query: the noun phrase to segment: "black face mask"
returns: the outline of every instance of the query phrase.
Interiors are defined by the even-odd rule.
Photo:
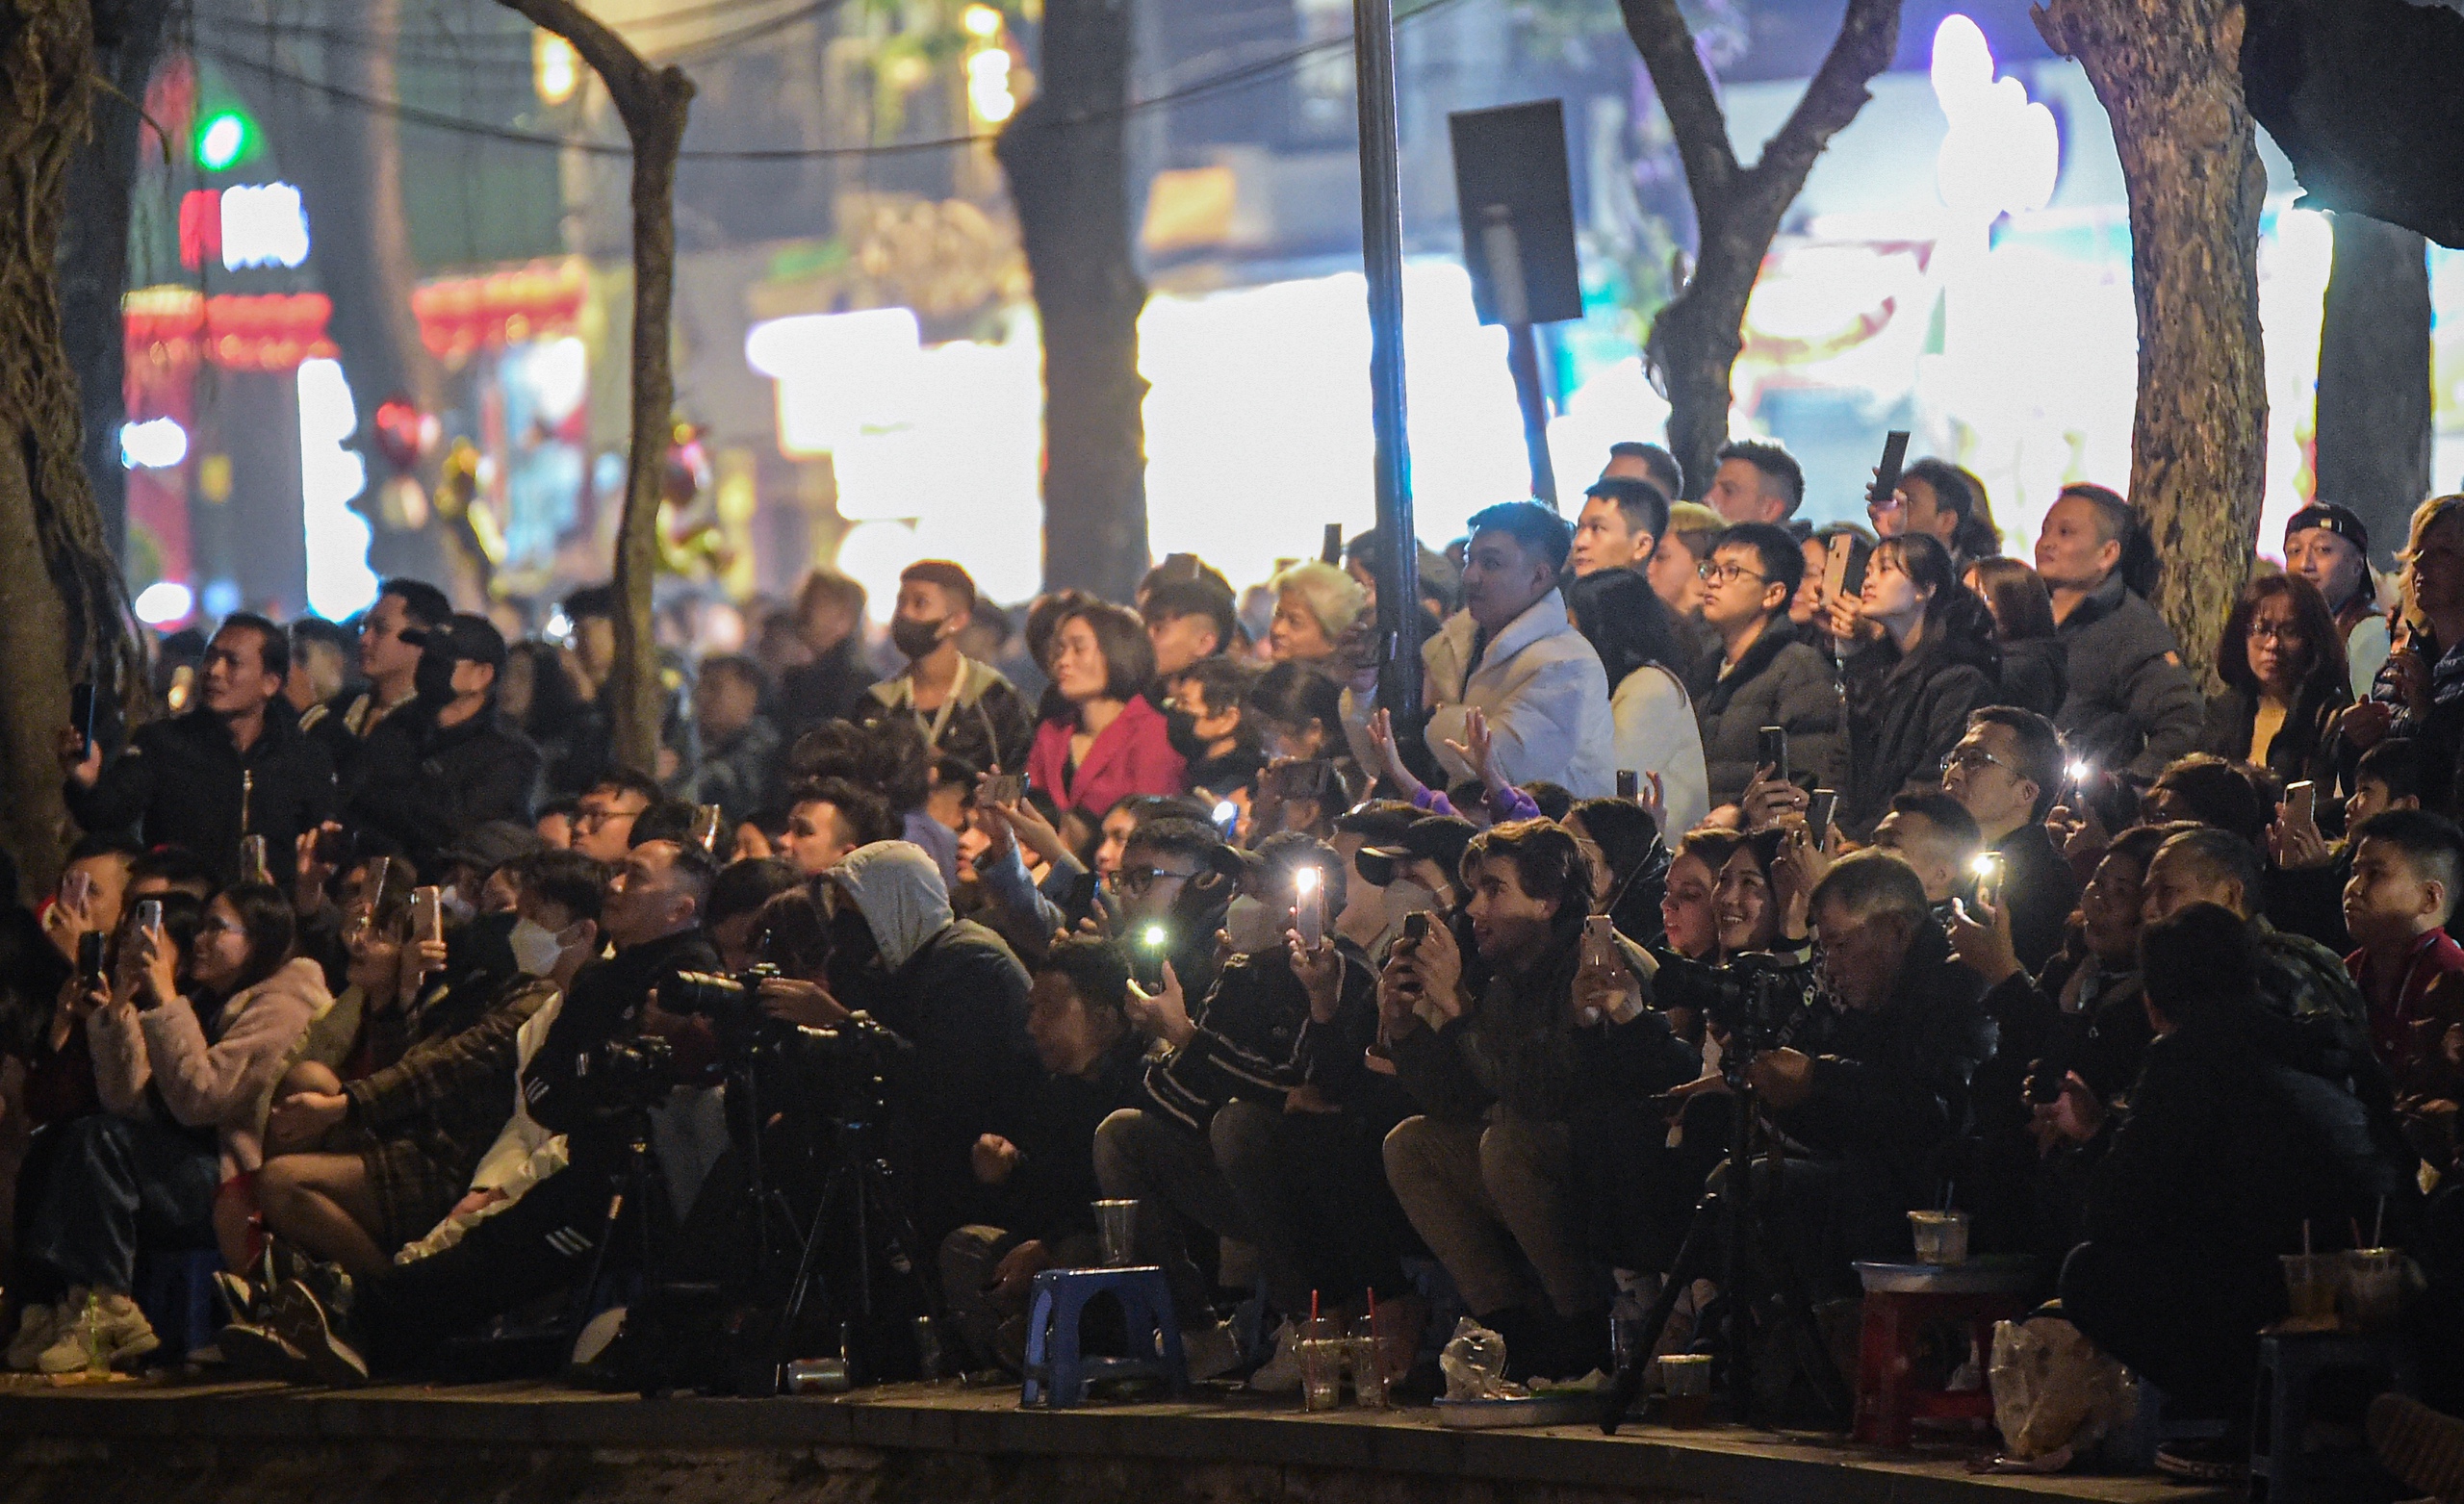
[[[451,679],[458,660],[448,654],[432,651],[424,651],[415,673],[414,682],[416,698],[433,706],[443,706],[457,698]]]
[[[941,641],[942,620],[922,621],[900,617],[894,618],[890,625],[890,633],[893,644],[902,654],[911,660],[919,659],[935,650]]]
[[[1196,716],[1185,709],[1174,705],[1165,711],[1169,746],[1187,761],[1200,760],[1204,755],[1205,743],[1195,730]]]

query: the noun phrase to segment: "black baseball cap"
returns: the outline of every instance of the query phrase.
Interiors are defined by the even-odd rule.
[[[1355,870],[1364,880],[1380,887],[1392,882],[1398,863],[1425,857],[1450,876],[1459,869],[1463,854],[1478,830],[1469,820],[1450,815],[1424,815],[1403,830],[1396,841],[1363,849],[1354,858]]]
[[[507,660],[508,650],[501,633],[484,618],[472,613],[455,613],[446,624],[422,634],[422,648],[434,648],[455,659],[480,663],[501,672]]]
[[[2350,542],[2366,557],[2370,551],[2369,532],[2360,518],[2348,508],[2333,503],[2314,502],[2293,515],[2286,524],[2284,537],[2288,540],[2297,532],[2313,528],[2323,528]]]

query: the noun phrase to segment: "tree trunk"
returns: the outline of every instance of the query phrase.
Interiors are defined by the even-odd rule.
[[[1148,386],[1139,370],[1137,321],[1148,293],[1135,266],[1131,235],[1124,115],[1132,53],[1130,0],[1047,0],[1042,22],[1039,92],[1014,118],[995,145],[1015,206],[1041,328],[1045,399],[1045,582],[1048,589],[1078,587],[1117,601],[1131,599],[1149,560],[1143,475],[1142,400]]]
[[[1619,0],[1626,27],[1651,75],[1678,146],[1698,221],[1699,242],[1691,276],[1655,319],[1645,349],[1649,369],[1670,403],[1669,446],[1682,466],[1690,497],[1705,493],[1728,430],[1732,367],[1741,349],[1745,306],[1784,217],[1831,137],[1850,123],[1870,96],[1865,86],[1890,63],[1898,36],[1900,0],[1849,0],[1838,34],[1797,106],[1752,167],[1741,167],[1730,142],[1724,114],[1677,0]]]
[[[2081,63],[2111,121],[2128,193],[2140,353],[2130,487],[2133,503],[2151,525],[2164,571],[2156,601],[2211,694],[2218,688],[2212,668],[2224,622],[2251,570],[2262,498],[2267,411],[2256,278],[2258,231],[2266,180],[2237,65],[2245,13],[2229,0],[2054,0],[2032,13],[2053,49]]]
[[[2317,388],[2315,459],[2316,497],[2350,507],[2366,522],[2381,562],[2402,547],[2412,507],[2432,492],[2431,302],[2424,236],[2352,212],[2334,213],[2334,267],[2324,301]]]
[[[160,53],[169,0],[92,0],[96,73],[118,94],[100,101],[93,129],[71,158],[59,269],[64,338],[81,394],[82,455],[104,540],[116,554],[125,536],[126,472],[120,462],[118,434],[125,421],[125,353],[119,306],[127,286],[131,199],[146,130],[139,112]]]
[[[680,68],[649,65],[623,38],[567,0],[501,0],[506,6],[571,43],[605,85],[630,138],[634,298],[630,360],[631,406],[627,490],[613,573],[620,608],[615,621],[616,663],[603,693],[609,698],[615,761],[648,773],[656,770],[662,708],[652,604],[658,561],[657,516],[673,423],[674,381],[670,337],[675,269],[674,182],[694,87]]]
[[[88,0],[8,0],[0,5],[0,755],[6,755],[7,800],[0,811],[0,835],[30,892],[48,885],[57,872],[66,827],[56,752],[73,680],[89,675],[125,700],[141,682],[142,655],[128,628],[123,588],[103,536],[80,457],[79,394],[64,339],[57,268],[66,198],[66,172],[89,123],[89,80],[95,62]]]

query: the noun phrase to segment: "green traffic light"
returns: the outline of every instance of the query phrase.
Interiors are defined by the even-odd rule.
[[[200,166],[208,170],[221,170],[233,165],[246,147],[250,132],[247,121],[239,114],[227,111],[209,117],[200,127],[195,138],[195,155]]]

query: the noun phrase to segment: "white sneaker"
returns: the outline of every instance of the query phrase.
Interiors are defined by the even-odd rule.
[[[1250,1390],[1263,1393],[1287,1394],[1298,1392],[1303,1383],[1298,1350],[1301,1338],[1300,1323],[1288,1318],[1280,1323],[1273,1336],[1274,1350],[1270,1358],[1250,1375],[1246,1385]]]
[[[22,1310],[20,1327],[6,1348],[5,1361],[10,1369],[22,1372],[34,1372],[40,1354],[57,1340],[60,1334],[60,1324],[70,1308],[67,1301],[55,1305],[29,1305]],[[82,1292],[77,1293],[77,1306],[82,1310]]]
[[[91,1337],[108,1367],[120,1367],[158,1349],[161,1342],[137,1304],[125,1293],[108,1293],[93,1297],[99,1313]],[[50,1375],[84,1371],[90,1364],[89,1337],[84,1307],[80,1307],[66,1315],[51,1345],[43,1350],[37,1361],[38,1370]]]

